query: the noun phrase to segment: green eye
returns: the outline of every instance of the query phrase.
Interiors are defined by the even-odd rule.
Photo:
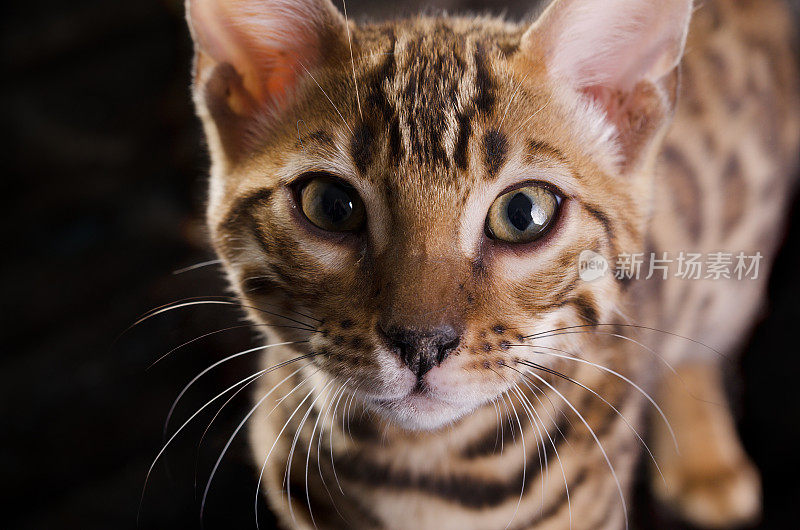
[[[340,180],[330,176],[318,176],[307,181],[300,190],[300,201],[303,214],[312,224],[326,231],[339,232],[355,231],[362,227],[365,220],[365,210],[364,205],[355,189],[351,186]]]
[[[486,232],[490,238],[510,243],[524,243],[532,241],[543,235],[551,225],[556,215],[561,198],[551,190],[541,185],[531,185],[512,190],[499,196],[490,207],[486,221]]]

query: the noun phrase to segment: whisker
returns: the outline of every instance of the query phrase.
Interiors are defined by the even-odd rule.
[[[534,429],[534,435],[538,434],[537,443],[537,452],[539,452],[540,468],[541,495],[540,512],[544,509],[545,499],[545,479],[549,480],[549,465],[546,447],[544,443],[544,436],[542,432],[543,422],[541,427],[534,417],[532,412],[528,409],[528,405],[533,406],[525,396],[519,387],[518,382],[515,382],[512,389],[515,393],[529,419],[531,424]],[[542,457],[544,461],[544,470],[542,473]]]
[[[221,295],[207,295],[205,296],[199,296],[187,297],[180,299],[158,306],[143,313],[139,318],[139,320],[159,310],[175,304],[179,304],[191,301],[205,301],[203,300],[215,301],[219,300],[228,302],[232,305],[259,310],[259,308],[246,306],[241,303],[238,298],[233,296]],[[318,322],[322,321],[310,315],[291,309],[287,309],[288,313],[293,313]],[[301,323],[307,325],[309,324],[303,323]]]
[[[299,64],[310,78],[311,78],[332,106],[340,118],[351,134],[354,134],[352,129],[343,116],[339,109],[332,100],[316,79],[306,67],[302,62]]]
[[[341,513],[325,480],[321,467],[320,449],[321,449],[324,431],[324,427],[332,406],[334,412],[331,418],[330,430],[332,439],[332,432],[336,422],[335,418],[336,408],[349,382],[353,378],[348,378],[343,385],[341,385],[330,401],[325,413],[317,442],[317,465],[318,473],[334,508],[342,519],[348,526],[352,526],[346,517]],[[333,447],[331,438],[330,446],[332,467],[333,467]],[[340,484],[339,486],[340,491],[344,494]]]
[[[590,433],[601,452],[609,468],[618,490],[625,520],[625,526],[626,530],[629,528],[628,513],[627,506],[621,484],[608,455],[596,434],[587,421],[567,398],[551,384],[534,372],[528,371],[528,373],[536,378],[557,394],[578,417]]]
[[[329,433],[329,447],[332,470],[337,485],[342,495],[344,495],[344,492],[338,477],[335,466],[334,459],[333,430],[334,430],[333,426],[336,414],[339,404],[339,402],[344,394],[344,391],[339,397],[333,411],[333,416]],[[342,414],[342,438],[344,438],[344,414]],[[352,394],[356,392],[360,386],[360,382],[353,391]],[[345,445],[346,452],[350,450],[347,445]],[[346,407],[346,400],[345,401],[345,409]]]
[[[182,303],[159,309],[136,321],[125,332],[156,316],[170,311],[192,306],[201,305],[220,305],[233,306],[241,308],[250,309],[295,323],[305,328],[310,331],[314,331],[316,329],[308,324],[299,320],[275,312],[252,306],[226,300],[200,300],[196,301]]]
[[[356,96],[357,104],[359,112],[359,116],[363,119],[363,115],[357,81],[355,68],[353,50],[348,17],[347,13],[346,0],[342,0],[343,8],[343,12],[345,20],[349,47],[354,85]]]
[[[276,437],[264,461],[259,474],[255,495],[254,504],[254,508],[256,516],[256,527],[259,528],[258,513],[258,504],[260,489],[267,463],[271,455],[281,436],[289,424],[289,423],[305,402],[312,394],[315,390],[317,386],[314,386],[299,403],[286,421]],[[281,402],[294,392],[312,376],[320,370],[317,370],[295,386],[289,393],[283,397],[270,412],[269,415],[279,406]],[[258,407],[264,398],[255,406]]]
[[[213,403],[238,386],[246,382],[260,378],[262,376],[286,365],[286,363],[279,364],[259,371],[247,377],[232,385],[208,401],[186,420],[171,436],[163,445],[161,450],[157,454],[149,468],[145,478],[137,514],[137,526],[140,516],[141,508],[149,479],[156,464],[172,443],[177,437],[191,422],[195,418],[204,410]],[[302,360],[308,356],[302,356],[292,360],[292,362]],[[284,381],[293,375],[291,373]]]
[[[307,420],[317,401],[322,397],[322,393],[325,392],[329,386],[335,382],[332,378],[320,391],[320,392],[311,402],[307,410],[301,420],[295,432],[288,456],[287,463],[284,475],[284,479],[290,515],[293,521],[296,525],[296,521],[291,500],[291,466],[293,459],[293,455],[303,428]],[[306,493],[308,499],[307,468],[308,464],[306,464]],[[314,521],[313,513],[310,513],[310,515],[316,529],[316,524]],[[310,439],[313,440],[313,431]],[[307,457],[310,453],[310,447],[307,455]],[[317,420],[320,418],[318,414]]]
[[[319,411],[316,417],[309,439],[308,447],[307,449],[304,475],[304,479],[306,502],[313,525],[316,529],[317,527],[313,514],[313,510],[311,506],[308,479],[308,473],[313,442],[317,427],[319,424],[323,411]],[[327,401],[331,391],[328,391],[325,396],[325,400]],[[319,427],[321,431],[324,425]],[[288,490],[288,481],[287,483],[287,492]]]
[[[198,263],[193,265],[178,269],[172,272],[172,275],[177,275],[209,266],[215,265],[222,264],[222,260],[216,259]]]
[[[543,429],[552,446],[560,467],[562,476],[564,483],[568,507],[568,511],[570,523],[570,530],[572,527],[572,520],[571,503],[566,473],[555,443],[547,428]],[[515,371],[523,376],[522,382],[528,387],[542,408],[547,412],[542,401],[537,395],[535,391],[531,386],[538,388],[535,384],[529,382],[529,378],[524,376],[519,370],[507,365],[502,365]],[[533,405],[524,393],[519,395],[528,405],[531,411],[538,419],[540,423],[544,426],[545,424],[541,418]],[[567,443],[570,443],[551,416],[550,418],[553,424]],[[544,449],[544,440],[542,438],[543,446]],[[542,507],[544,504],[544,500],[542,500]],[[542,449],[546,454],[546,450]]]
[[[632,386],[652,404],[666,425],[670,433],[677,453],[680,454],[676,436],[670,422],[661,408],[653,398],[648,393],[632,380],[618,372],[602,365],[584,359],[576,355],[562,355],[549,352],[542,352],[534,350],[535,353],[571,360],[592,366],[598,369],[614,375]],[[511,345],[514,346],[523,346],[531,348],[543,348],[568,354],[572,353],[564,350],[540,345]]]
[[[520,432],[523,460],[523,469],[521,489],[517,504],[511,518],[505,526],[505,530],[507,530],[517,515],[524,494],[527,468],[527,452],[524,437],[524,429],[523,429],[516,409],[511,401],[512,407]],[[540,468],[541,466],[541,454],[539,454],[540,462]]]
[[[657,358],[677,377],[682,381],[684,381],[673,366],[661,355],[653,349],[634,339],[620,334],[595,330],[578,330],[576,331],[563,331],[543,336],[536,338],[549,338],[562,335],[583,334],[596,334],[610,336],[628,341],[641,347]]]
[[[726,355],[710,346],[698,340],[675,333],[657,328],[640,325],[617,323],[598,323],[594,324],[574,325],[536,333],[525,337],[526,339],[553,332],[581,328],[590,328],[598,326],[613,326],[630,328],[649,331],[653,331],[671,336],[685,340],[701,346],[714,353],[725,360],[729,360]]]
[[[310,331],[305,328],[297,327],[299,326],[283,325],[259,324],[252,324],[247,324],[232,326],[206,333],[195,338],[185,342],[178,346],[173,348],[161,356],[155,361],[148,366],[146,370],[149,370],[162,361],[167,357],[178,350],[203,339],[221,333],[238,329],[264,327],[293,329],[303,331]],[[313,331],[310,333],[318,333],[318,331]]]
[[[294,341],[275,343],[253,348],[231,355],[216,362],[202,371],[187,384],[183,388],[174,401],[170,408],[166,418],[163,432],[165,437],[166,436],[171,418],[179,402],[188,390],[203,376],[218,366],[224,363],[239,357],[258,351],[280,346],[288,345],[292,345],[309,342],[307,340],[303,341]],[[313,352],[295,359],[314,357],[317,354]],[[294,362],[294,360],[286,361],[278,365],[278,367]]]
[[[500,409],[495,398],[492,402],[494,406],[496,414],[496,434],[494,447],[492,452],[496,451],[501,431],[502,431],[502,423]]]
[[[611,403],[598,393],[589,387],[570,377],[550,369],[537,364],[524,361],[517,361],[524,365],[552,373],[572,383],[589,392],[605,403],[608,406],[617,414],[636,437],[649,455],[666,486],[666,481],[662,473],[659,465],[655,457],[646,442],[625,416]]]
[[[527,73],[521,81],[520,81],[506,106],[503,114],[498,126],[498,129],[501,128],[510,107],[513,103],[519,91],[524,83],[528,77]]]

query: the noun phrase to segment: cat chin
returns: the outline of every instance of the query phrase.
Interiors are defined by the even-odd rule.
[[[411,431],[435,431],[451,425],[474,410],[476,406],[458,406],[448,403],[428,394],[413,392],[402,398],[371,403],[371,408],[388,421],[404,429]]]

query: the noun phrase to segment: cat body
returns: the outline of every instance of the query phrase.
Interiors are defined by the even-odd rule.
[[[625,528],[634,469],[641,456],[654,460],[653,484],[660,497],[697,524],[724,525],[749,520],[759,514],[759,478],[739,446],[720,377],[759,311],[770,263],[778,246],[796,162],[800,116],[787,10],[779,1],[668,2],[556,0],[530,25],[489,18],[425,17],[375,24],[350,24],[325,0],[190,0],[187,5],[197,52],[194,96],[213,158],[208,213],[210,232],[233,287],[266,339],[248,430],[261,486],[284,526],[295,528]],[[733,262],[726,277],[682,278],[643,266],[641,279],[615,271],[623,256],[657,257],[675,268],[680,255],[721,253],[759,257],[760,272],[739,280]],[[553,212],[536,238],[511,245],[492,230],[494,202],[519,188],[530,198],[549,197]],[[314,223],[314,189],[346,195],[347,215],[362,215],[361,224],[328,230],[333,218]],[[597,278],[582,277],[582,255],[609,268]]]

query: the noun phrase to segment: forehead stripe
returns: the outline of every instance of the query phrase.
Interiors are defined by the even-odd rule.
[[[535,162],[542,155],[550,157],[566,163],[567,159],[565,155],[560,150],[545,142],[540,140],[531,139],[527,141],[527,149],[525,155],[525,162],[530,164]]]
[[[508,150],[508,138],[502,133],[494,128],[486,133],[483,140],[484,156],[484,160],[487,166],[489,176],[493,178],[505,163]]]

